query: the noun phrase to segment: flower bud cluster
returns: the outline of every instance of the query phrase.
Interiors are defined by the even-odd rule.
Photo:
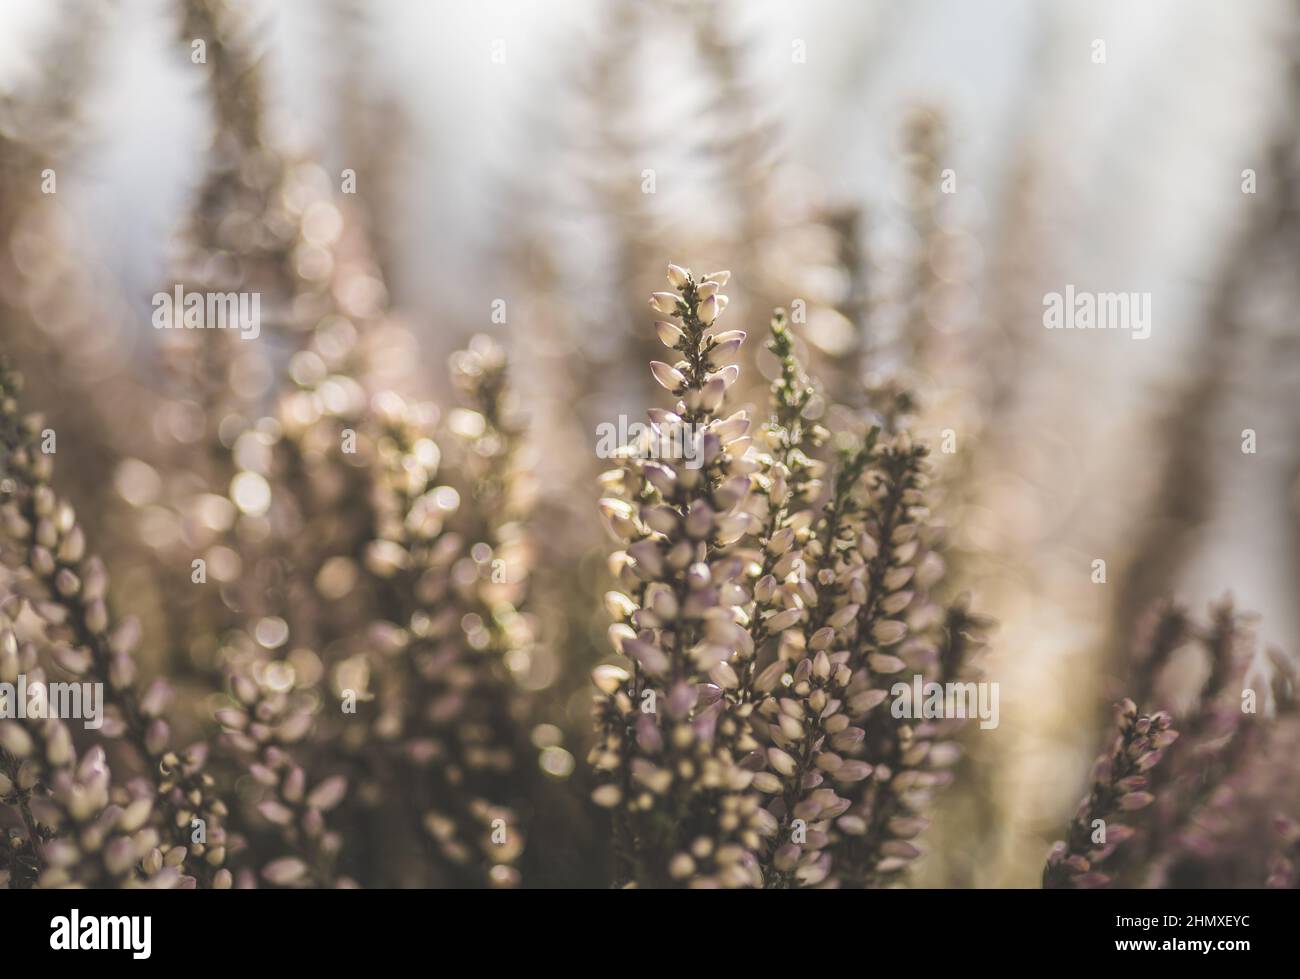
[[[1118,730],[1112,750],[1098,759],[1094,769],[1092,789],[1078,809],[1067,840],[1055,843],[1050,851],[1043,877],[1044,887],[1098,888],[1110,883],[1111,877],[1097,866],[1109,857],[1119,845],[1134,836],[1134,829],[1119,821],[1126,815],[1144,809],[1155,800],[1148,788],[1151,770],[1155,768],[1178,737],[1169,713],[1140,714],[1134,702],[1125,698],[1118,707]]]
[[[960,664],[971,643],[941,656],[944,613],[928,595],[942,577],[941,536],[928,522],[925,449],[904,433],[882,439],[874,428],[840,457],[829,494],[822,486],[828,465],[817,456],[830,435],[817,422],[821,400],[795,357],[793,336],[778,310],[768,346],[778,360],[770,419],[751,437],[747,413],[725,414],[722,397],[737,375],[718,355],[738,346],[742,335],[717,328],[726,272],[703,277],[671,265],[667,276],[675,291],[654,294],[658,335],[680,358],[651,364],[654,377],[678,399],[673,410],[648,413],[657,433],[688,423],[698,428],[703,464],[693,469],[628,451],[623,466],[602,476],[601,513],[620,547],[609,562],[619,587],[606,596],[611,642],[631,666],[605,665],[596,670],[598,740],[589,757],[598,780],[594,801],[612,811],[622,882],[652,885],[789,887],[863,883],[903,868],[919,850],[904,841],[925,825],[912,815],[922,796],[943,784],[956,755],[946,738],[954,728],[879,717],[891,683],[909,669],[932,676]]]
[[[4,525],[0,558],[15,574],[15,591],[43,622],[51,664],[78,680],[103,683],[106,703],[101,735],[126,740],[138,756],[153,798],[151,814],[163,857],[192,879],[214,883],[225,858],[224,803],[214,791],[214,779],[205,771],[208,749],[203,741],[183,750],[173,748],[170,722],[163,716],[173,696],[171,686],[160,679],[142,691],[137,685],[137,666],[133,654],[141,633],[133,618],[116,624],[108,608],[108,576],[102,560],[88,551],[86,537],[72,506],[52,489],[53,456],[37,450],[37,436],[43,426],[36,416],[20,417],[16,397],[19,385],[16,375],[0,370],[0,522]],[[194,820],[201,820],[205,831],[195,839]],[[96,769],[96,785],[107,778]]]

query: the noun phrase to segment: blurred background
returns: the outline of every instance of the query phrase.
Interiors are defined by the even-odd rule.
[[[233,88],[221,90],[192,58],[193,28],[177,3],[0,0],[2,299],[13,310],[3,343],[31,379],[82,468],[68,491],[112,533],[105,488],[133,507],[130,459],[147,458],[168,355],[150,322],[150,296],[175,282],[216,159],[241,140],[295,166],[302,183],[339,190],[344,170],[356,172],[356,193],[320,218],[363,230],[369,256],[357,303],[374,318],[384,382],[421,396],[447,397],[446,358],[476,332],[504,343],[529,420],[540,511],[538,614],[544,639],[528,674],[581,760],[590,666],[605,655],[601,534],[594,516],[597,425],[662,403],[644,366],[654,350],[644,296],[661,285],[665,262],[733,269],[731,326],[761,332],[773,305],[806,311],[805,354],[833,399],[859,407],[865,388],[900,378],[921,396],[921,434],[937,440],[951,429],[957,451],[939,457],[962,585],[999,625],[985,672],[1002,685],[1001,727],[978,735],[968,788],[951,794],[917,879],[928,884],[1030,886],[1078,799],[1141,612],[1169,593],[1198,610],[1225,593],[1258,615],[1261,646],[1300,649],[1300,9],[1287,0],[1242,3],[994,0],[674,2],[670,0],[303,0],[225,5]],[[1066,288],[1151,294],[1152,332],[1044,330],[1043,296]],[[257,405],[283,352],[272,341],[240,347],[239,396]],[[126,549],[110,560],[163,621],[169,612]],[[292,258],[308,280],[319,257],[301,247]],[[41,195],[40,171],[57,172],[57,194]]]

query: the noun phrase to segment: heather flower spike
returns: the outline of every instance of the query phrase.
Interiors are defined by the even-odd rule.
[[[1112,882],[1104,863],[1135,831],[1124,822],[1128,815],[1149,807],[1154,797],[1147,790],[1150,773],[1178,737],[1169,714],[1162,712],[1142,716],[1133,701],[1125,700],[1118,707],[1118,730],[1112,750],[1099,758],[1094,770],[1092,790],[1080,806],[1071,827],[1069,838],[1053,845],[1043,875],[1043,886],[1087,888],[1104,886]]]
[[[25,794],[19,804],[39,821],[27,825],[28,870],[45,887],[73,881],[78,868],[70,850],[77,827],[105,811],[99,830],[80,839],[103,840],[105,864],[96,872],[124,882],[137,879],[130,871],[138,862],[143,880],[166,886],[231,885],[231,874],[223,868],[226,852],[223,820],[228,811],[204,768],[208,751],[203,743],[183,750],[171,747],[171,727],[162,715],[168,697],[165,684],[141,690],[133,657],[134,631],[125,623],[116,625],[109,611],[108,577],[103,564],[89,549],[74,508],[52,489],[53,456],[40,451],[35,440],[42,427],[38,418],[21,416],[18,409],[19,377],[0,365],[0,477],[3,481],[0,517],[6,532],[2,560],[14,573],[15,596],[38,614],[61,670],[103,687],[107,710],[101,724],[104,737],[125,740],[149,777],[144,786],[130,788],[117,804],[103,749],[97,746],[77,765],[66,725],[53,717],[37,728],[23,727],[15,720],[0,720],[5,757],[23,794],[40,785],[45,791],[35,799]],[[7,672],[17,679],[16,641],[10,625],[0,623],[0,646],[6,647]],[[51,766],[43,778],[17,769],[29,755]],[[59,860],[50,861],[39,838],[47,837]],[[29,651],[22,657],[35,668],[35,659]],[[203,826],[202,834],[191,834],[194,824]]]
[[[900,871],[921,851],[908,841],[925,826],[916,808],[947,779],[943,770],[945,725],[877,721],[891,675],[909,666],[932,675],[960,672],[970,649],[941,656],[943,615],[926,597],[942,576],[939,539],[926,525],[924,449],[905,436],[883,440],[877,428],[858,434],[858,448],[841,454],[828,489],[823,449],[831,434],[817,422],[820,395],[797,358],[795,338],[779,309],[772,320],[768,347],[780,364],[767,420],[756,428],[744,411],[728,414],[724,401],[739,372],[723,359],[739,349],[745,333],[719,327],[726,271],[698,278],[674,264],[667,276],[676,293],[656,293],[650,305],[677,320],[659,332],[681,355],[677,363],[653,363],[654,377],[678,399],[659,427],[692,426],[704,452],[701,467],[627,454],[624,467],[603,476],[605,523],[624,546],[612,559],[620,590],[607,597],[613,645],[627,665],[600,667],[594,675],[599,739],[589,758],[599,780],[592,800],[612,811],[620,884],[647,886],[797,887],[872,882]],[[896,656],[912,621],[920,634]]]

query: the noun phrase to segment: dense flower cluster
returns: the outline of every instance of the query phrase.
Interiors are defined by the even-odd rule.
[[[379,821],[400,812],[384,800],[409,799],[406,832],[426,843],[427,863],[395,852],[404,884],[515,885],[525,836],[511,800],[526,790],[527,715],[514,676],[526,673],[534,626],[524,608],[530,549],[522,522],[531,495],[517,458],[520,428],[505,381],[505,357],[499,346],[481,337],[453,359],[453,375],[467,402],[440,425],[438,410],[383,393],[332,450],[332,466],[354,451],[364,460],[352,469],[366,486],[367,534],[349,554],[311,553],[313,563],[284,565],[329,595],[340,579],[366,575],[370,620],[358,634],[335,634],[331,620],[314,622],[316,649],[290,627],[292,612],[273,607],[277,595],[293,596],[292,581],[248,609],[257,615],[224,635],[221,648],[225,694],[214,713],[222,734],[178,750],[166,714],[173,691],[162,679],[143,686],[133,652],[141,633],[133,619],[114,621],[104,565],[91,553],[74,511],[51,487],[54,453],[42,451],[43,422],[17,410],[18,376],[0,375],[0,517],[5,535],[0,682],[44,685],[47,671],[104,685],[106,703],[101,727],[74,737],[65,719],[0,720],[0,803],[20,813],[22,827],[5,836],[1,871],[10,885],[329,886],[384,881],[390,865],[347,851],[391,830]],[[290,446],[305,444],[288,425]]]
[[[43,783],[54,803],[69,808],[27,828],[35,869],[55,880],[69,859],[67,849],[54,847],[55,862],[42,861],[37,841],[45,829],[86,823],[105,810],[103,821],[82,835],[82,845],[115,858],[104,869],[118,879],[137,863],[150,879],[166,866],[176,871],[172,878],[193,885],[198,878],[228,887],[231,874],[223,870],[225,803],[212,792],[213,779],[205,770],[207,744],[177,750],[164,712],[172,692],[162,679],[141,690],[132,653],[140,632],[132,619],[116,624],[108,608],[108,575],[101,560],[89,551],[74,509],[51,487],[54,455],[41,447],[42,421],[18,412],[18,377],[7,370],[0,372],[0,515],[6,543],[0,556],[13,575],[5,603],[35,612],[50,661],[62,674],[102,684],[107,703],[101,731],[105,738],[127,741],[141,763],[146,778],[132,787],[124,809],[110,808],[110,777],[102,746],[89,750],[79,765],[65,726],[49,718],[35,735],[12,719],[5,722],[5,748],[11,761],[18,763],[16,787],[24,794]],[[6,653],[7,673],[18,674],[17,653]],[[16,647],[13,630],[5,626],[4,646]],[[22,658],[36,667],[30,650]],[[110,838],[115,829],[131,835]]]
[[[1013,806],[999,781],[1038,736],[1020,715],[1014,737],[986,739],[970,728],[989,622],[959,589],[968,578],[1016,627],[1045,563],[1030,476],[1048,456],[1034,427],[1045,344],[1018,330],[1054,262],[1047,159],[1032,132],[987,235],[951,192],[961,147],[937,108],[907,113],[895,204],[830,197],[786,165],[730,5],[688,4],[665,20],[651,7],[613,2],[590,59],[578,59],[584,110],[549,183],[532,167],[502,199],[502,295],[491,303],[496,340],[477,335],[433,378],[398,310],[418,308],[396,255],[400,120],[366,94],[363,5],[341,4],[325,16],[349,43],[338,172],[282,137],[250,12],[229,0],[178,0],[173,53],[205,88],[211,125],[194,203],[160,289],[260,297],[258,343],[198,330],[145,330],[151,371],[140,369],[140,309],[95,257],[52,184],[85,179],[71,162],[104,22],[65,17],[38,81],[0,92],[0,351],[54,421],[22,415],[17,374],[0,368],[0,685],[102,684],[103,727],[60,718],[0,712],[0,887],[592,887],[849,888],[1036,879],[1041,847],[990,847]],[[1150,611],[1136,643],[1088,679],[1119,673],[1128,690],[1086,796],[1041,875],[1045,887],[1300,886],[1300,715],[1291,660],[1256,656],[1250,621],[1223,602],[1204,623],[1171,604]],[[1121,633],[1186,569],[1192,532],[1208,520],[1216,478],[1209,451],[1232,379],[1224,358],[1291,303],[1244,304],[1284,267],[1259,254],[1294,254],[1296,117],[1287,109],[1239,247],[1228,249],[1197,370],[1164,437],[1171,449],[1114,606]],[[627,177],[681,133],[644,71],[662,43],[676,50],[673,71],[701,70],[705,140],[688,148],[710,205],[682,214],[692,187],[657,196]],[[588,433],[648,382],[672,397],[601,479],[600,516],[618,544],[606,556],[590,490],[609,443],[587,452]],[[650,332],[630,327],[667,247],[726,257],[738,281],[729,310],[730,272],[698,275],[672,264]],[[436,262],[438,335],[467,338],[484,326],[461,310],[482,309],[452,262]],[[779,305],[762,351],[721,321]],[[923,439],[938,428],[947,463],[937,472]],[[941,790],[957,781],[959,790],[929,834]],[[1045,655],[1016,631],[1018,664]],[[1021,829],[1038,840],[1042,813],[1029,811]],[[414,397],[442,384],[438,405]]]
[[[672,410],[652,409],[653,442],[699,446],[698,459],[646,458],[645,446],[629,445],[623,467],[605,474],[602,513],[622,548],[610,560],[621,589],[607,595],[612,640],[632,668],[604,665],[595,672],[600,740],[590,759],[604,778],[593,798],[613,811],[623,883],[769,887],[872,884],[902,870],[920,851],[911,841],[926,825],[922,810],[959,755],[944,724],[894,716],[880,709],[898,678],[953,679],[963,672],[983,623],[958,604],[949,618],[929,596],[944,574],[940,538],[925,506],[926,450],[904,433],[884,436],[873,426],[841,453],[828,494],[822,491],[827,465],[814,454],[830,435],[816,422],[821,400],[795,360],[793,339],[781,313],[774,318],[769,348],[780,363],[771,418],[753,434],[746,412],[725,413],[724,397],[739,371],[724,358],[740,346],[745,334],[717,328],[728,272],[695,278],[687,269],[668,267],[673,291],[654,294],[651,307],[674,320],[656,323],[659,338],[681,359],[650,365],[656,380],[678,399]]]
[[[1146,790],[1150,783],[1148,773],[1160,762],[1166,749],[1179,737],[1167,712],[1140,716],[1133,701],[1125,700],[1119,707],[1118,729],[1113,750],[1099,760],[1094,772],[1091,792],[1081,805],[1072,824],[1069,839],[1053,845],[1044,873],[1044,886],[1096,887],[1110,883],[1111,878],[1097,866],[1114,852],[1119,845],[1133,836],[1133,829],[1117,822],[1115,816],[1144,809],[1154,801],[1154,796]]]
[[[1116,749],[1098,760],[1093,789],[1076,816],[1068,841],[1054,845],[1043,875],[1046,886],[1098,887],[1116,882],[1130,886],[1293,886],[1294,814],[1300,795],[1300,774],[1293,763],[1300,738],[1292,663],[1277,653],[1266,670],[1256,664],[1251,622],[1225,601],[1211,609],[1208,623],[1201,624],[1179,606],[1165,602],[1144,616],[1133,659],[1133,685],[1141,701],[1123,700]],[[1189,656],[1200,661],[1204,678],[1188,691],[1186,666],[1178,660]],[[1252,672],[1261,682],[1252,687]]]

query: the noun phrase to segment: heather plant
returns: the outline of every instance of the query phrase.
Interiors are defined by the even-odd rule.
[[[516,465],[517,419],[504,382],[504,353],[485,337],[454,358],[453,373],[469,404],[451,412],[441,428],[438,410],[384,391],[361,420],[371,534],[358,553],[331,556],[316,575],[316,587],[329,595],[360,574],[370,581],[369,621],[355,634],[330,638],[320,652],[291,644],[284,619],[262,620],[229,659],[234,705],[218,713],[228,743],[261,790],[250,802],[285,852],[262,866],[261,875],[271,883],[315,886],[369,882],[511,886],[517,882],[524,835],[509,800],[528,780],[521,770],[523,717],[514,676],[533,641],[529,617],[519,606],[526,594],[528,546],[518,519],[527,507],[528,489]],[[357,866],[343,843],[367,837],[385,856]],[[390,834],[427,852],[424,864],[383,843]]]
[[[118,485],[152,528],[154,577],[171,625],[161,636],[182,655],[151,655],[150,663],[190,675],[186,708],[219,684],[218,737],[177,753],[162,714],[172,692],[161,680],[137,694],[131,649],[143,632],[132,618],[114,628],[102,563],[82,556],[86,535],[48,485],[52,458],[33,448],[41,423],[13,419],[6,468],[21,493],[6,527],[18,545],[37,534],[22,578],[24,606],[54,617],[49,656],[63,668],[110,681],[105,735],[121,735],[135,749],[121,766],[137,794],[154,799],[159,856],[197,885],[517,884],[524,836],[512,801],[527,790],[539,746],[528,741],[529,709],[518,698],[518,679],[528,677],[534,625],[520,605],[526,595],[529,543],[520,520],[529,506],[529,481],[518,462],[522,428],[504,377],[505,352],[484,337],[455,358],[453,377],[467,404],[443,417],[434,406],[409,403],[386,385],[407,346],[406,333],[385,320],[385,291],[355,217],[330,195],[322,171],[270,144],[264,132],[259,60],[236,14],[223,2],[183,3],[182,36],[206,42],[216,125],[210,166],[175,272],[189,287],[269,290],[276,345],[289,353],[282,378],[266,371],[265,351],[179,330],[164,335],[166,360],[177,368],[174,400],[162,406],[161,445],[128,462]],[[155,859],[148,854],[117,870],[120,881],[141,880]],[[53,788],[28,767],[20,790],[44,798]],[[38,826],[19,836],[26,868],[38,849]],[[213,798],[208,761],[232,806]],[[408,814],[387,803],[398,796],[411,799]],[[549,758],[564,750],[548,735]]]
[[[650,364],[654,378],[678,400],[672,409],[649,411],[657,436],[688,426],[701,445],[702,467],[647,459],[630,445],[622,468],[604,474],[601,508],[610,530],[625,546],[610,558],[620,589],[607,596],[613,642],[632,670],[608,664],[596,669],[598,740],[590,759],[602,779],[593,799],[612,811],[621,884],[756,887],[875,884],[892,878],[922,851],[911,841],[924,827],[926,803],[958,756],[943,725],[894,716],[881,708],[899,677],[953,678],[963,671],[981,622],[958,605],[949,619],[929,596],[942,577],[941,538],[925,505],[927,451],[906,433],[882,434],[876,426],[848,435],[826,493],[821,483],[828,466],[815,455],[830,434],[815,422],[822,400],[796,360],[789,327],[780,311],[773,320],[769,348],[780,364],[770,419],[752,436],[747,412],[726,413],[725,398],[739,371],[723,359],[744,341],[743,332],[718,328],[729,272],[701,276],[669,266],[670,291],[652,296],[660,340],[681,359]]]
[[[1047,270],[1072,278],[1054,221],[1099,210],[1071,189],[1070,168],[1044,165],[1052,135],[1040,117],[1021,133],[1027,159],[998,185],[967,142],[968,120],[943,104],[906,112],[896,192],[832,199],[782,158],[775,50],[750,42],[744,5],[676,0],[607,4],[590,57],[578,57],[579,107],[546,101],[498,212],[500,232],[501,288],[407,242],[420,210],[396,180],[393,119],[361,29],[372,12],[342,0],[324,14],[338,69],[336,145],[304,150],[286,135],[250,11],[232,0],[178,0],[172,54],[206,99],[200,180],[160,279],[147,254],[149,288],[259,297],[265,316],[253,341],[197,330],[152,330],[125,294],[139,255],[96,265],[94,238],[42,184],[47,168],[85,197],[96,190],[69,162],[103,24],[67,17],[42,84],[0,94],[0,351],[28,379],[21,412],[19,374],[0,370],[0,887],[617,887],[846,888],[1039,880],[1044,805],[1024,790],[1022,759],[1059,768],[1032,731],[1054,725],[1075,741],[1088,726],[1039,689],[1022,695],[1008,731],[982,709],[988,608],[1014,630],[996,675],[1027,679],[1062,645],[1035,611],[1072,503],[1044,473],[1077,447],[1050,424],[1054,334],[1031,332]],[[1300,881],[1300,725],[1291,660],[1255,654],[1252,622],[1224,602],[1203,623],[1177,605],[1156,605],[1107,669],[1070,673],[1068,698],[1092,711],[1089,686],[1117,675],[1126,694],[1078,810],[1040,875],[1045,887],[1297,886]],[[1224,266],[1154,498],[1112,609],[1120,632],[1181,574],[1222,473],[1207,461],[1236,392],[1223,364],[1249,359],[1252,327],[1277,321],[1275,254],[1295,253],[1294,110],[1281,123],[1240,241]],[[11,685],[40,690],[65,680],[103,687],[103,727],[64,717],[13,717]],[[658,385],[670,397],[600,478],[589,433]],[[452,355],[449,378],[418,351],[399,268],[410,253],[435,287],[420,328]],[[673,264],[649,330],[635,311],[669,246],[737,270],[699,275]],[[776,308],[762,344],[727,326]],[[982,215],[1001,193],[990,276]],[[794,40],[791,71],[830,49]],[[508,86],[523,76],[495,50],[491,67]],[[859,97],[871,85],[855,71],[838,73]],[[817,139],[813,117],[788,130]]]
[[[403,673],[385,678],[374,735],[391,744],[397,765],[413,778],[417,820],[446,881],[511,886],[520,882],[516,864],[523,850],[523,829],[509,799],[529,777],[523,769],[522,722],[526,715],[515,676],[528,670],[527,658],[535,640],[530,615],[521,607],[527,592],[530,547],[522,523],[531,495],[526,474],[519,469],[519,414],[504,385],[505,357],[500,347],[483,336],[453,359],[453,377],[469,404],[451,413],[447,442],[460,486],[435,483],[440,450],[412,424],[413,412],[390,398],[385,450],[387,479],[376,488],[387,514],[367,555],[371,569],[395,585],[390,603]]]
[[[1136,698],[1122,701],[1114,747],[1096,761],[1092,789],[1078,810],[1067,840],[1053,845],[1042,880],[1049,887],[1103,887],[1114,883],[1150,887],[1292,885],[1293,812],[1300,797],[1300,774],[1295,770],[1293,750],[1297,737],[1293,666],[1288,658],[1274,653],[1267,671],[1254,664],[1253,624],[1226,600],[1211,608],[1208,623],[1199,623],[1177,604],[1166,602],[1152,608],[1142,620],[1131,663]],[[1200,660],[1199,681],[1189,690],[1184,658]],[[1251,686],[1251,671],[1264,683]]]
[[[535,696],[579,755],[590,747],[591,725],[572,705],[587,694],[586,675],[607,653],[586,595],[600,587],[599,527],[590,520],[589,489],[603,464],[590,453],[591,429],[616,417],[637,417],[652,379],[644,362],[661,359],[655,330],[645,328],[638,297],[653,289],[660,255],[685,247],[739,270],[729,315],[760,316],[780,305],[799,334],[800,359],[824,381],[813,409],[820,424],[838,428],[839,404],[863,407],[868,306],[862,246],[868,227],[823,205],[815,187],[781,156],[783,125],[765,106],[769,80],[754,72],[738,4],[658,2],[650,4],[600,3],[588,54],[576,61],[565,106],[533,119],[544,150],[559,124],[567,130],[554,164],[513,180],[502,208],[513,216],[507,256],[521,313],[512,343],[535,368],[518,380],[536,423],[531,434],[541,495],[537,522],[553,531],[538,535],[539,561],[552,572],[539,580],[542,646],[537,658],[556,680]],[[642,82],[664,41],[699,70],[700,92],[684,86],[680,97],[694,104],[699,138],[680,141],[676,119]],[[603,854],[590,816],[570,802],[548,851],[572,852],[564,867],[598,868]],[[727,397],[736,407],[763,397],[771,360],[763,344],[750,344],[735,354],[741,372]],[[565,261],[565,229],[573,224],[571,200],[582,214],[580,250],[599,243],[592,261]],[[690,183],[673,178],[681,155],[698,162],[707,187],[702,199]],[[603,878],[585,871],[575,879],[590,886]],[[547,800],[546,812],[556,812],[563,800]]]
[[[1112,751],[1098,760],[1090,793],[1080,806],[1071,826],[1069,840],[1054,844],[1044,872],[1044,887],[1095,887],[1110,883],[1112,878],[1096,867],[1133,835],[1135,830],[1118,822],[1119,815],[1145,809],[1155,798],[1147,789],[1149,782],[1148,772],[1158,765],[1166,749],[1178,738],[1178,732],[1171,727],[1171,718],[1166,712],[1139,716],[1134,702],[1126,699],[1118,708],[1118,731]]]
[[[438,411],[387,393],[363,419],[372,516],[370,539],[356,560],[371,577],[378,611],[363,629],[318,651],[294,641],[285,617],[268,612],[222,639],[226,704],[216,710],[221,737],[176,749],[166,713],[171,691],[163,679],[145,685],[132,654],[140,632],[133,619],[115,621],[103,564],[91,553],[74,511],[53,489],[52,456],[40,450],[41,421],[18,413],[16,374],[2,376],[5,583],[2,682],[44,683],[46,668],[103,685],[107,704],[102,725],[82,754],[62,719],[0,720],[0,803],[19,812],[21,826],[5,836],[4,869],[9,885],[329,886],[381,881],[394,870],[387,861],[360,862],[348,852],[384,828],[377,818],[380,802],[409,799],[411,827],[430,852],[424,871],[397,878],[407,884],[514,885],[524,837],[513,801],[530,782],[522,766],[529,750],[521,729],[528,719],[515,682],[534,640],[525,600],[529,549],[520,521],[529,503],[528,478],[517,468],[518,416],[505,383],[502,349],[482,337],[455,358],[454,373],[467,401],[438,428]],[[36,639],[20,641],[17,619],[42,623]],[[392,860],[411,867],[410,854],[392,854]]]
[[[156,874],[163,864],[180,870],[191,885],[199,879],[229,884],[229,871],[223,872],[225,841],[221,821],[227,810],[204,769],[208,748],[204,742],[182,749],[174,748],[171,727],[163,714],[172,693],[163,679],[141,688],[132,652],[139,637],[135,620],[115,621],[110,611],[107,574],[101,560],[91,552],[73,507],[52,488],[53,456],[42,450],[38,437],[43,427],[39,417],[19,414],[17,376],[6,370],[0,376],[0,451],[3,455],[4,564],[13,571],[12,589],[40,620],[50,660],[64,673],[102,684],[107,703],[102,728],[105,737],[126,742],[146,776],[126,805],[130,818],[110,812],[100,830],[122,829],[132,834],[112,843],[113,853],[129,855],[124,867],[116,860],[111,869],[119,876],[138,861],[144,874]],[[102,746],[86,754],[75,776],[102,809],[108,806],[109,777]],[[40,746],[49,764],[69,769],[74,760],[66,733],[56,723],[42,732]],[[11,760],[24,759],[39,747],[26,731],[7,720],[6,750]],[[28,824],[29,844],[39,867],[38,824]],[[25,793],[34,788],[35,773],[18,773],[18,789]],[[73,788],[59,788],[70,776],[55,780],[52,771],[48,789],[66,798]],[[78,825],[94,813],[90,811],[71,813]],[[151,822],[152,835],[140,833],[146,821]]]

